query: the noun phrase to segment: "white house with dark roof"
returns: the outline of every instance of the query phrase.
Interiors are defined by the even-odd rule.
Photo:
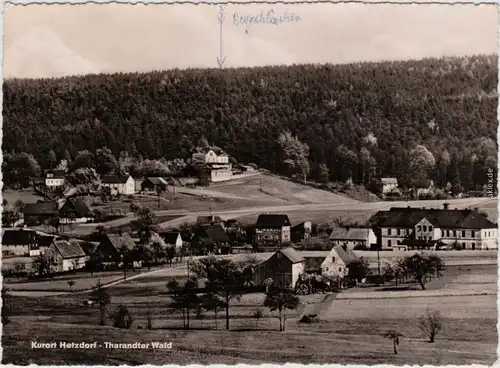
[[[346,245],[348,249],[352,250],[356,246],[360,245],[369,248],[371,244],[376,244],[377,240],[376,236],[373,230],[369,228],[350,228],[340,227],[333,230],[329,238],[330,244],[334,246]]]
[[[285,248],[278,251],[268,259],[254,267],[254,279],[255,285],[264,285],[264,281],[269,278],[273,280],[273,285],[285,288],[294,288],[298,279],[300,274],[304,273],[305,269],[305,260],[297,251],[292,248]]]
[[[382,188],[382,193],[385,194],[393,192],[398,188],[398,182],[396,178],[381,178]]]
[[[330,279],[342,279],[348,276],[349,265],[357,259],[355,255],[343,246],[334,246],[321,264],[321,274],[326,277]]]
[[[51,259],[53,263],[51,267],[53,272],[64,272],[76,269],[82,269],[85,265],[86,259],[86,255],[77,242],[69,242],[65,240],[56,240],[50,246],[44,254]]]
[[[45,185],[50,188],[53,189],[64,186],[65,182],[65,177],[66,173],[65,170],[61,170],[56,169],[52,170],[47,170],[45,174]]]
[[[229,156],[221,148],[213,146],[215,147],[198,147],[193,151],[191,160],[195,164],[201,164],[208,167],[210,181],[215,182],[225,181],[232,179],[233,172],[232,169],[232,165],[229,161]]]
[[[378,225],[380,232],[382,249],[393,249],[401,245],[414,246],[421,248],[428,248],[440,243],[464,249],[497,249],[497,225],[489,220],[482,214],[470,209],[430,209],[405,207],[407,208],[392,208],[388,211],[381,211],[375,215],[380,219]]]
[[[135,192],[135,180],[129,175],[124,175],[118,176],[115,175],[111,176],[103,176],[101,179],[101,187],[109,187],[111,190],[111,194],[115,194],[119,193],[125,195],[133,195]]]

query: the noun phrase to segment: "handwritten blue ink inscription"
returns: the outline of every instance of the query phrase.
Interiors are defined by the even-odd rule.
[[[248,34],[248,31],[252,25],[271,25],[278,26],[282,24],[291,23],[297,23],[301,21],[301,17],[287,11],[286,9],[283,14],[279,14],[272,9],[266,12],[262,10],[257,14],[249,14],[243,15],[234,11],[233,16],[233,21],[234,25],[244,27],[247,34]]]

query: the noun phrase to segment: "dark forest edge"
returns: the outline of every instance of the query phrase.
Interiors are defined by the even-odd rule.
[[[97,156],[107,156],[110,151],[115,158],[164,159],[169,162],[186,157],[202,141],[221,147],[239,162],[252,163],[280,174],[321,182],[338,181],[373,186],[380,177],[396,177],[403,188],[418,179],[431,179],[442,188],[455,188],[454,192],[484,191],[489,171],[493,169],[496,183],[497,151],[497,55],[479,55],[460,58],[427,59],[416,61],[322,65],[273,66],[256,68],[176,70],[32,80],[14,79],[4,81],[4,154],[27,152],[44,169],[63,159],[73,162],[86,150]],[[3,165],[8,165],[8,154]]]

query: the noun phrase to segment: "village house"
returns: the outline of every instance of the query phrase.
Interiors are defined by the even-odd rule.
[[[56,169],[54,170],[47,170],[45,174],[45,184],[48,188],[53,189],[64,186],[65,182],[65,178],[66,172],[63,170]]]
[[[11,255],[20,256],[36,256],[40,254],[39,239],[39,234],[35,230],[29,229],[18,228],[14,229],[4,229],[2,236],[2,242],[1,247],[3,256]]]
[[[231,251],[231,243],[230,239],[228,235],[220,225],[215,225],[211,226],[203,226],[198,228],[195,232],[195,239],[198,241],[202,240],[204,241],[208,241],[213,249],[218,253],[223,254],[229,254]]]
[[[296,225],[291,228],[291,241],[295,243],[301,242],[306,240],[310,238],[312,234],[312,222],[310,221],[306,221],[300,223]]]
[[[135,180],[129,175],[123,175],[119,176],[103,176],[101,179],[101,187],[109,187],[113,195],[119,194],[126,195],[133,195],[135,192]]]
[[[69,242],[65,240],[56,240],[46,251],[45,255],[52,260],[53,263],[51,267],[52,271],[56,273],[80,269],[85,267],[86,257],[85,253],[76,242]]]
[[[33,226],[40,225],[52,218],[58,218],[59,214],[59,207],[57,201],[52,201],[50,202],[28,203],[24,205],[23,212],[24,224],[29,226]]]
[[[169,247],[174,247],[178,249],[182,248],[183,244],[183,240],[180,232],[172,231],[162,231],[164,232],[159,232],[158,235],[164,240],[165,244]]]
[[[375,233],[372,229],[368,228],[339,227],[334,229],[331,234],[329,238],[330,244],[332,246],[346,245],[348,249],[352,250],[357,246],[361,246],[370,249],[371,245],[377,243],[377,239]]]
[[[135,246],[135,242],[129,234],[125,233],[126,234],[108,234],[104,235],[97,248],[96,251],[101,254],[104,263],[110,263],[121,264],[123,251],[128,251],[132,250]]]
[[[331,280],[336,280],[340,283],[348,276],[349,270],[349,265],[358,259],[357,257],[344,246],[334,246],[321,264],[321,274],[325,277]]]
[[[434,189],[434,183],[432,180],[428,179],[420,179],[412,182],[411,185],[412,191],[416,194],[417,198],[418,196],[430,194]]]
[[[284,288],[294,288],[299,277],[305,270],[305,260],[297,251],[292,248],[285,248],[279,250],[267,260],[259,264],[254,267],[254,285],[263,286],[266,279],[273,279],[273,285]]]
[[[197,147],[192,154],[191,160],[195,166],[200,164],[207,168],[208,175],[208,179],[213,182],[217,182],[229,180],[231,179],[233,174],[232,165],[229,161],[229,156],[221,149],[217,147]]]
[[[382,194],[386,194],[391,193],[397,190],[398,186],[398,182],[396,178],[381,178],[382,188]]]
[[[407,208],[392,208],[388,211],[382,211],[376,215],[381,219],[378,224],[381,236],[380,242],[382,249],[392,249],[404,243],[409,244],[409,240],[426,241],[425,248],[433,247],[437,243],[464,249],[497,249],[497,225],[489,220],[482,214],[470,209],[449,209],[446,203],[443,209]]]
[[[264,245],[269,244],[276,245],[287,244],[291,242],[291,224],[287,214],[262,214],[258,216],[256,224],[254,241],[255,243]]]
[[[68,199],[65,199],[62,205],[59,210],[59,219],[62,224],[79,223],[84,223],[93,222],[95,217],[92,211],[83,198],[72,198]]]
[[[47,250],[47,249],[59,238],[54,235],[47,234],[38,232],[39,236],[38,241],[39,249],[39,253],[35,255],[44,254]]]
[[[152,192],[156,193],[159,191],[166,191],[168,187],[168,185],[167,181],[160,177],[147,177],[142,181],[141,186],[141,192]]]

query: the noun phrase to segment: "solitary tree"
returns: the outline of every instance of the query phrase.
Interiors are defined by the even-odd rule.
[[[427,310],[425,315],[421,316],[419,319],[419,327],[422,332],[429,338],[429,343],[433,343],[437,334],[441,331],[442,327],[442,319],[441,315],[439,311],[435,311]]]
[[[102,286],[100,282],[100,280],[98,280],[98,281],[91,293],[91,298],[99,305],[100,315],[100,321],[99,325],[104,326],[105,324],[105,314],[107,306],[111,301],[111,298],[104,288]]]
[[[190,314],[191,310],[196,309],[200,304],[200,297],[195,293],[198,286],[197,278],[192,277],[181,287],[176,280],[170,281],[167,285],[168,290],[171,295],[171,300],[168,305],[170,310],[176,311],[180,310],[182,314],[184,328],[190,329]]]
[[[201,301],[202,299],[202,305],[204,309],[210,311],[214,313],[215,328],[218,329],[218,325],[217,321],[218,317],[218,313],[224,308],[224,304],[221,300],[216,294],[212,293],[208,293],[204,295],[203,295]]]
[[[264,306],[269,308],[271,312],[272,311],[277,311],[280,324],[280,331],[285,331],[286,311],[287,309],[294,310],[299,306],[300,301],[298,297],[293,290],[285,289],[274,288],[267,293],[266,292],[266,297],[264,302]]]
[[[397,354],[397,346],[399,345],[399,341],[400,337],[404,337],[404,335],[398,331],[393,329],[390,330],[388,330],[383,336],[388,339],[392,340],[393,344],[393,348],[394,354]]]
[[[70,291],[72,291],[72,287],[75,285],[75,281],[73,280],[68,280],[67,282],[70,289]]]
[[[298,173],[302,174],[304,182],[305,183],[310,170],[309,159],[309,147],[306,143],[302,143],[297,137],[292,135],[291,131],[286,131],[281,133],[278,139],[278,144],[281,150],[283,164],[287,167],[290,172],[295,174]]]
[[[417,254],[405,258],[403,264],[405,270],[409,275],[413,276],[416,282],[418,282],[423,290],[425,289],[425,285],[430,279],[430,278],[436,274],[440,274],[444,268],[444,262],[437,256],[426,256],[422,254]]]

